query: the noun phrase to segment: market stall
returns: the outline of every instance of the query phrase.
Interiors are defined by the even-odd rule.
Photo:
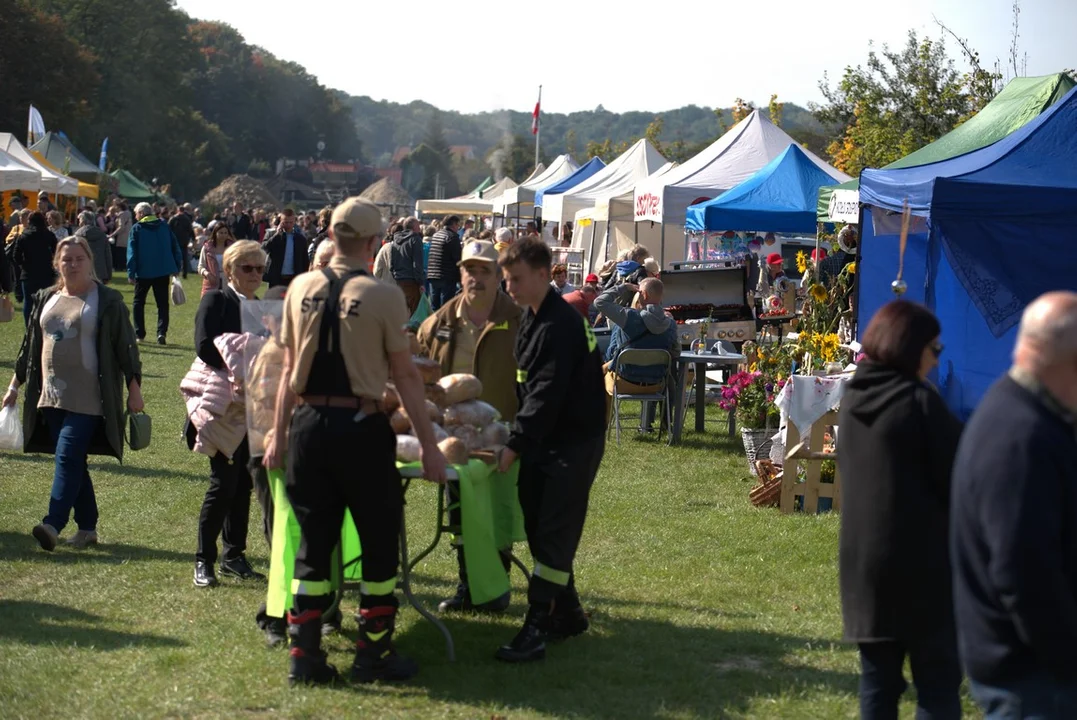
[[[519,185],[506,189],[494,202],[494,213],[509,218],[514,218],[518,220],[523,217],[529,220],[533,217],[533,210],[536,193],[542,189],[555,184],[569,177],[578,170],[579,166],[568,153],[559,156],[547,167],[540,172],[536,168],[536,173]]]
[[[1020,316],[1027,304],[1047,290],[1077,290],[1077,154],[1077,90],[1070,90],[1060,102],[1005,138],[985,148],[938,163],[902,169],[865,170],[861,177],[861,199],[865,206],[860,246],[858,324],[863,328],[877,310],[892,299],[891,284],[901,261],[904,267],[905,298],[926,304],[941,320],[945,349],[941,356],[937,384],[948,405],[961,417],[968,417],[989,386],[1008,368]],[[907,202],[913,217],[903,257],[899,240],[902,207]]]
[[[150,200],[154,200],[156,196],[153,190],[131,173],[124,169],[118,169],[111,173],[111,177],[116,180],[118,185],[117,194],[124,199],[132,201]]]
[[[40,187],[42,177],[39,171],[22,163],[14,157],[0,150],[0,192],[5,192],[13,190],[38,191]]]
[[[78,194],[78,180],[68,177],[51,169],[37,159],[10,133],[0,133],[0,150],[14,158],[20,163],[40,173],[40,190],[50,194],[69,195],[74,196]],[[31,206],[36,208],[36,198]]]
[[[477,189],[467,195],[454,198],[418,200],[416,204],[417,212],[427,215],[492,215],[494,211],[494,199],[499,198],[504,191],[510,188],[515,187],[517,183],[510,178],[506,177],[488,186]]]
[[[659,224],[662,238],[660,245],[655,247],[656,257],[664,268],[671,262],[684,259],[683,227],[688,206],[715,198],[751,177],[792,145],[798,144],[793,138],[772,123],[766,113],[757,109],[736,124],[707,148],[668,173],[647,178],[634,188],[634,217],[637,222]],[[848,178],[806,149],[804,154],[819,168],[828,173]]]
[[[64,134],[49,131],[29,148],[31,152],[54,167],[60,169],[66,174],[73,177],[82,176],[86,179],[94,179],[99,173],[98,165],[89,161],[71,142]]]

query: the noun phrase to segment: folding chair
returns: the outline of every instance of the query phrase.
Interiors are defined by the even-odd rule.
[[[665,423],[667,433],[671,433],[672,423],[672,413],[669,392],[669,380],[671,360],[671,354],[665,350],[627,348],[618,352],[611,367],[616,377],[622,377],[621,369],[627,365],[651,368],[660,366],[663,370],[661,383],[654,383],[659,386],[659,391],[652,393],[623,393],[618,390],[615,382],[612,399],[614,412],[611,416],[611,427],[616,424],[616,438],[619,445],[621,432],[620,417],[620,403],[625,400],[642,402],[641,426],[647,414],[646,402],[661,402],[665,415]]]

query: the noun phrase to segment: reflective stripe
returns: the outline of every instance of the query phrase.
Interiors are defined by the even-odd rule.
[[[509,330],[509,325],[507,321],[501,323],[494,326],[491,330]]]
[[[375,633],[367,633],[367,636],[371,642],[377,642],[381,640],[388,632],[388,630]]]
[[[365,581],[361,582],[360,591],[362,595],[390,595],[394,593],[397,581],[395,577],[388,580],[376,582],[369,582]]]
[[[516,381],[521,384],[527,382],[528,373],[526,370],[518,369],[516,375]]]
[[[570,578],[570,573],[554,569],[536,562],[533,571],[533,575],[541,578],[557,585],[564,586],[568,585]]]
[[[462,535],[456,534],[450,534],[451,545],[457,547],[462,547],[464,543],[464,539]]]
[[[322,596],[332,594],[333,590],[332,582],[328,580],[324,581],[316,581],[293,579],[291,589],[293,595],[318,596]]]
[[[588,345],[588,352],[594,352],[597,347],[598,343],[591,326],[587,319],[582,318]]]

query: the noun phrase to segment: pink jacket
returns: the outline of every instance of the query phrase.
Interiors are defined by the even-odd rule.
[[[247,433],[243,386],[245,375],[244,353],[247,342],[253,338],[259,344],[251,349],[256,350],[264,340],[246,334],[226,333],[214,339],[214,343],[224,359],[227,370],[216,370],[197,357],[180,384],[180,390],[186,404],[188,416],[197,433],[194,451],[211,456],[219,452],[231,459]]]

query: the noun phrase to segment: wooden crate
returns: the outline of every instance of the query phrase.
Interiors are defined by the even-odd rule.
[[[784,465],[780,505],[782,513],[793,513],[798,495],[803,497],[803,511],[812,515],[818,512],[819,497],[832,497],[832,510],[841,511],[841,477],[835,467],[834,483],[820,483],[821,463],[825,460],[837,461],[837,453],[826,453],[822,451],[825,431],[828,426],[837,426],[837,412],[831,411],[813,424],[808,442],[803,442],[798,430],[792,422],[788,423],[786,445],[788,449]],[[800,465],[805,467],[806,482],[798,483]]]

